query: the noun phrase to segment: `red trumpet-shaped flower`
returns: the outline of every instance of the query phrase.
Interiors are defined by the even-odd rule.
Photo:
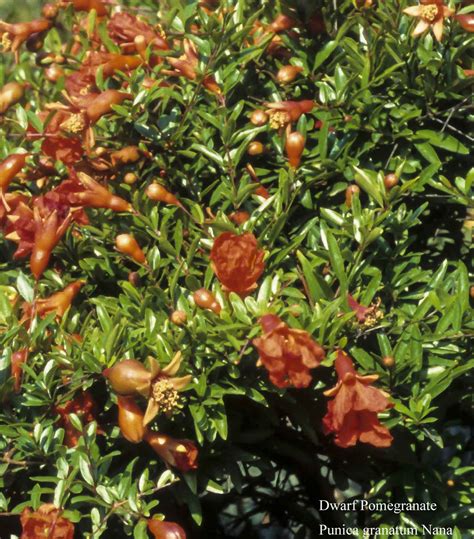
[[[312,379],[310,369],[317,367],[325,357],[324,349],[316,342],[312,338],[308,332],[288,327],[277,315],[267,314],[262,317],[260,321],[264,333],[261,337],[254,339],[253,343],[259,353],[259,362],[267,369],[272,383],[278,387],[285,387],[292,386],[298,388],[308,387]]]
[[[230,232],[224,232],[215,239],[210,256],[212,262],[212,266],[217,277],[227,290],[235,292],[240,294],[247,293],[256,287],[256,283],[264,271],[264,251],[258,248],[258,244],[255,236],[251,233],[245,233],[241,235],[234,234]]]
[[[33,212],[22,197],[14,199],[7,199],[11,205],[8,209],[4,209],[5,214],[3,228],[5,238],[18,244],[18,246],[13,256],[14,260],[28,256],[31,252],[34,244],[35,226]]]
[[[270,126],[275,129],[278,129],[286,126],[290,123],[296,122],[302,114],[310,112],[315,106],[315,102],[311,100],[303,100],[301,101],[284,101],[269,103],[270,102],[265,103],[267,108],[267,112],[270,117]]]
[[[146,47],[151,44],[153,49],[164,50],[169,50],[169,46],[163,32],[158,32],[146,22],[142,21],[132,14],[124,12],[116,12],[110,19],[107,26],[110,37],[127,53],[139,52],[134,39],[141,36]]]
[[[167,435],[151,431],[145,434],[144,438],[156,453],[169,465],[183,472],[187,472],[197,468],[198,449],[192,440],[180,439],[175,439]]]
[[[355,313],[358,323],[367,327],[371,327],[378,323],[379,320],[383,318],[383,312],[379,308],[381,302],[380,299],[368,307],[366,307],[357,302],[351,294],[348,294],[347,297],[348,304],[350,309]]]
[[[21,389],[23,373],[23,365],[27,362],[29,352],[28,348],[24,348],[12,354],[11,361],[11,374],[14,380],[14,392],[19,393]]]
[[[391,445],[393,439],[388,429],[380,424],[377,414],[393,406],[388,399],[389,395],[370,385],[378,379],[378,375],[361,376],[357,374],[351,358],[340,349],[337,354],[335,366],[338,377],[337,385],[323,394],[335,398],[328,403],[328,411],[323,420],[323,427],[326,434],[331,433],[335,434],[335,444],[344,448],[354,446],[358,441],[378,447],[387,447]]]
[[[97,410],[97,406],[95,401],[89,391],[85,391],[80,393],[73,399],[69,401],[63,406],[56,406],[55,411],[60,415],[60,423],[65,431],[65,436],[64,443],[69,447],[73,447],[77,446],[78,441],[82,433],[76,429],[69,418],[69,414],[74,413],[79,417],[84,425],[96,420]]]
[[[72,215],[68,214],[65,219],[60,220],[56,209],[43,218],[39,210],[36,206],[33,212],[35,225],[35,233],[34,240],[30,262],[30,268],[36,280],[38,280],[47,268],[52,251],[66,231],[72,219]]]
[[[20,539],[73,539],[74,535],[74,524],[65,518],[61,516],[61,510],[52,504],[42,504],[35,512],[28,508],[23,509],[20,518],[22,529]]]
[[[193,42],[188,39],[184,39],[183,43],[184,49],[184,54],[178,58],[172,57],[167,57],[167,61],[172,65],[175,71],[170,74],[183,76],[191,80],[195,80],[198,75],[198,69],[199,59],[196,48]],[[216,81],[213,75],[206,75],[202,82],[203,86],[212,92],[218,95],[221,95],[221,90]]]
[[[20,47],[28,38],[34,34],[38,34],[48,31],[52,26],[52,21],[47,19],[37,19],[29,22],[10,24],[0,20],[0,45],[3,49],[4,52],[12,51],[15,55],[17,62]]]
[[[81,172],[77,173],[71,168],[71,176],[67,184],[64,181],[63,192],[68,190],[68,201],[72,205],[96,208],[110,209],[114,211],[123,212],[127,212],[132,210],[131,204],[125,200],[113,194],[105,187],[86,174]]]
[[[79,280],[72,283],[65,287],[64,289],[53,294],[47,298],[41,299],[37,299],[33,304],[29,303],[24,303],[22,307],[24,315],[22,319],[22,322],[29,320],[35,313],[42,318],[51,313],[55,313],[58,319],[62,318],[71,305],[75,297],[84,284],[84,281]]]

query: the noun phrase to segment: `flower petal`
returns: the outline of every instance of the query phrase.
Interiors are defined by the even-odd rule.
[[[407,15],[415,17],[419,17],[421,14],[421,6],[419,5],[415,6],[411,6],[403,10],[403,13],[407,14]]]
[[[436,21],[432,27],[433,33],[435,37],[438,42],[441,42],[443,34],[443,27],[444,23],[443,18],[441,18],[437,21]]]
[[[430,27],[429,23],[423,20],[420,20],[415,28],[412,33],[412,37],[416,37],[422,34]]]
[[[169,364],[164,368],[163,368],[161,372],[165,375],[170,377],[175,375],[178,371],[180,367],[182,359],[182,354],[179,350],[173,358]]]

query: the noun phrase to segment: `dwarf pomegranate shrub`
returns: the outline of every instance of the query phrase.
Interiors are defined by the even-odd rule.
[[[280,538],[408,536],[467,537],[472,526],[473,322],[472,230],[474,221],[472,147],[473,8],[470,1],[413,0],[263,1],[251,0],[53,0],[25,13],[25,3],[1,3],[0,130],[0,536],[4,538]]]

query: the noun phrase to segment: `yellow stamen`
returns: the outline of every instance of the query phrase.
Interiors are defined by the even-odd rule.
[[[173,386],[171,382],[165,378],[163,378],[156,381],[153,385],[152,390],[152,394],[153,398],[159,406],[161,412],[171,412],[175,408],[176,408],[179,402],[179,394]]]
[[[425,21],[429,22],[433,22],[436,18],[438,16],[439,10],[438,6],[435,4],[431,4],[427,5],[422,5],[421,8],[421,16]]]
[[[79,114],[72,114],[67,120],[60,124],[60,128],[64,131],[73,134],[77,134],[83,131],[85,127],[85,122],[84,118],[82,114],[78,113]]]
[[[288,113],[284,111],[270,111],[269,116],[270,116],[270,120],[269,124],[272,129],[278,129],[286,126],[290,121],[290,117]]]
[[[9,36],[8,32],[5,33],[3,33],[1,37],[1,46],[5,53],[6,52],[11,51],[12,41]]]

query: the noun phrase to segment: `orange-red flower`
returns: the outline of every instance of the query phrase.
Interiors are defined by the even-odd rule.
[[[84,173],[76,174],[73,168],[70,171],[70,179],[63,183],[63,187],[60,192],[67,193],[67,199],[70,204],[74,206],[79,206],[97,208],[109,209],[120,212],[127,212],[132,210],[131,204],[125,200],[113,194],[105,187],[91,177]]]
[[[179,405],[179,391],[183,390],[191,381],[192,375],[176,377],[181,365],[182,357],[181,352],[177,352],[171,361],[166,367],[162,368],[154,358],[149,358],[150,370],[137,360],[124,360],[103,371],[103,375],[108,379],[114,391],[118,394],[124,396],[142,395],[148,399],[147,408],[144,415],[143,422],[144,426],[148,425],[160,412],[170,413]]]
[[[25,200],[21,195],[12,199],[8,199],[9,208],[4,208],[4,217],[2,226],[5,236],[5,238],[18,244],[18,246],[13,256],[14,259],[22,258],[30,254],[34,244],[35,226],[33,212],[30,207],[26,204]]]
[[[175,439],[170,436],[156,432],[147,432],[144,437],[147,442],[158,455],[169,465],[183,472],[187,472],[197,468],[198,449],[192,440],[182,439]]]
[[[195,80],[198,75],[198,69],[199,59],[196,48],[193,42],[188,39],[184,39],[183,44],[185,53],[178,58],[172,57],[167,57],[167,61],[172,65],[175,71],[169,73],[173,75],[183,76],[191,80]],[[202,82],[203,86],[210,91],[218,95],[221,95],[221,90],[216,81],[213,75],[206,75]]]
[[[61,510],[52,504],[42,504],[35,512],[29,508],[25,508],[22,512],[20,518],[22,529],[22,533],[20,539],[73,539],[74,535],[74,527],[73,523],[61,516]]]
[[[22,307],[23,315],[21,322],[29,321],[33,315],[36,314],[42,318],[51,313],[55,313],[58,319],[62,318],[71,305],[73,300],[84,284],[84,281],[78,280],[66,286],[63,290],[59,291],[44,299],[38,299],[33,303],[25,302]]]
[[[82,433],[76,429],[69,418],[69,414],[73,413],[78,415],[84,425],[96,420],[97,408],[95,401],[89,391],[84,391],[76,396],[73,400],[68,401],[64,406],[56,406],[55,411],[60,415],[60,423],[65,431],[64,443],[69,447],[73,447],[77,446],[78,441]]]
[[[378,375],[361,376],[357,374],[351,358],[341,350],[338,350],[335,366],[338,377],[337,385],[323,394],[335,398],[328,403],[328,411],[323,420],[323,427],[326,434],[331,433],[335,434],[334,444],[344,448],[354,446],[358,441],[378,447],[387,447],[391,445],[393,439],[388,429],[379,423],[377,414],[393,406],[388,399],[388,394],[370,385],[378,379]]]
[[[186,539],[186,534],[182,527],[178,524],[173,522],[165,521],[161,521],[157,519],[148,519],[148,529],[155,539]]]
[[[3,49],[4,52],[12,51],[15,55],[16,62],[19,58],[19,50],[22,44],[32,35],[45,32],[51,28],[53,24],[51,20],[45,19],[38,19],[29,22],[10,24],[0,20],[0,45]]]
[[[33,212],[35,227],[35,233],[30,262],[30,268],[36,280],[38,280],[47,268],[52,251],[66,231],[72,219],[72,215],[68,214],[64,220],[59,219],[56,209],[49,213],[44,218],[40,213],[39,208],[35,207]]]
[[[284,387],[293,386],[297,388],[303,388],[308,387],[312,379],[310,369],[317,367],[325,357],[324,349],[318,343],[314,341],[309,333],[305,331],[291,328],[277,316],[272,314],[267,314],[262,317],[260,321],[264,333],[261,337],[253,339],[253,343],[259,353],[259,361],[267,369],[272,383],[278,387]]]
[[[411,6],[403,10],[404,13],[410,16],[419,18],[419,21],[412,33],[414,37],[419,36],[431,28],[437,41],[441,41],[443,33],[444,19],[452,16],[455,11],[443,4],[441,0],[433,0],[432,2],[425,0],[416,6]]]
[[[383,318],[383,312],[379,309],[380,303],[380,299],[368,307],[366,307],[357,302],[351,294],[347,294],[347,299],[349,307],[355,314],[357,319],[358,323],[367,327],[371,327],[377,324],[379,320]]]
[[[315,105],[314,100],[303,100],[299,101],[290,101],[268,102],[264,103],[267,108],[266,111],[270,117],[270,126],[275,129],[283,128],[290,123],[296,122],[302,114],[311,112]]]
[[[245,233],[241,235],[234,234],[230,232],[224,232],[215,239],[210,255],[213,269],[217,277],[227,290],[235,292],[240,294],[249,292],[256,287],[256,283],[264,271],[264,251],[258,248],[257,240],[252,233]]]
[[[28,358],[29,351],[28,348],[24,348],[12,354],[11,361],[11,374],[14,380],[14,390],[16,393],[20,393],[21,388],[23,373],[23,364],[25,364]]]
[[[138,36],[142,36],[146,47],[151,44],[153,49],[164,50],[168,50],[169,46],[163,33],[158,33],[147,23],[138,19],[135,15],[125,12],[116,12],[110,19],[107,26],[110,37],[127,53],[138,52],[135,40]]]

